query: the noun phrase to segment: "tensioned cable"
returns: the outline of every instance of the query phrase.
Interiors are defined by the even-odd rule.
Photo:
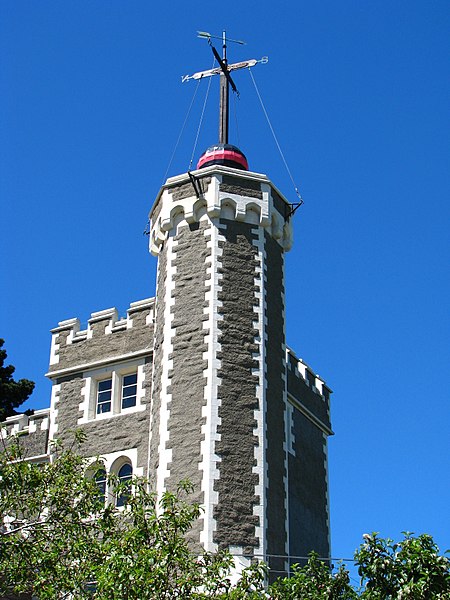
[[[190,171],[193,161],[200,132],[202,124],[206,106],[209,94],[210,87],[211,85],[212,77],[209,77],[209,80],[207,89],[204,102],[202,111],[199,123],[195,140],[191,158],[188,169],[188,173]],[[215,59],[214,58],[211,69],[214,69]],[[199,82],[202,81],[200,77]]]
[[[233,556],[248,558],[248,557],[270,559],[270,558],[281,559],[285,560],[290,562],[296,560],[309,560],[310,556],[301,556],[285,554],[267,554],[252,553],[251,555],[243,553],[233,553]],[[356,562],[355,558],[329,557],[322,557],[318,556],[317,559],[324,562]],[[191,553],[192,556],[198,556],[197,554]]]
[[[183,133],[188,119],[199,87],[200,79],[199,79],[195,88],[193,96],[187,112],[181,129],[176,143],[173,151],[167,168],[164,176],[162,184],[164,184],[166,180],[169,170],[171,166]]]
[[[294,188],[295,192],[299,199],[301,204],[303,203],[303,199],[296,185],[283,153],[270,120],[255,80],[251,68],[249,68],[250,75],[252,79],[259,100],[272,134],[281,156],[285,166]]]

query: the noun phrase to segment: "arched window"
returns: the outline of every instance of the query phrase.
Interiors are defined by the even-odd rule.
[[[118,493],[116,497],[116,506],[121,507],[125,505],[130,495],[131,490],[131,486],[132,472],[133,472],[131,464],[126,463],[121,466],[118,472],[118,481],[122,489]]]
[[[107,485],[107,473],[104,464],[101,462],[93,462],[88,468],[86,472],[86,478],[91,481],[94,482],[98,490],[99,500],[104,503],[106,501]]]
[[[105,468],[101,466],[96,470],[94,478],[99,491],[99,494],[102,498],[104,502],[106,498],[107,475]]]

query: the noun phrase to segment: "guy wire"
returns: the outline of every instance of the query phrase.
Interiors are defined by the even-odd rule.
[[[193,96],[187,112],[182,126],[176,143],[166,170],[162,183],[163,184],[165,183],[169,170],[171,166],[183,133],[188,119],[200,84],[200,79],[199,79],[195,88]]]
[[[301,204],[303,203],[303,199],[296,185],[281,148],[270,120],[266,109],[252,72],[252,68],[249,68],[250,75],[252,79],[259,100],[267,121],[278,149],[294,188],[295,192],[299,199]]]
[[[188,173],[190,171],[193,161],[200,132],[207,102],[212,79],[210,76],[204,102],[202,111],[199,123],[195,140],[191,158],[188,169]],[[211,70],[214,68],[215,58],[214,58]],[[199,82],[202,81],[200,77]]]

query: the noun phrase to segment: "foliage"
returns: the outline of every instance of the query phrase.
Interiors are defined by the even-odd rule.
[[[307,564],[303,566],[297,564],[293,566],[293,571],[290,577],[281,579],[275,582],[271,589],[271,597],[275,600],[294,600],[298,599],[307,600],[353,600],[358,596],[350,584],[349,572],[342,565],[334,575],[327,564],[319,559],[317,553],[311,553]]]
[[[105,505],[104,498],[93,477],[86,477],[90,464],[75,451],[84,437],[78,432],[73,445],[69,449],[55,443],[50,462],[38,464],[26,460],[18,442],[5,446],[0,458],[0,594],[32,594],[42,600],[61,600],[67,598],[106,600],[154,600],[170,598],[251,598],[247,593],[250,587],[263,589],[264,577],[263,566],[251,566],[237,584],[232,585],[230,579],[234,559],[227,553],[193,552],[185,536],[200,514],[200,506],[187,502],[191,485],[182,481],[175,493],[165,492],[158,503],[145,479],[133,478],[133,494],[114,478],[110,478],[109,487],[113,494],[127,495],[127,506],[119,510],[111,503]]]
[[[5,359],[7,358],[7,352],[3,348],[4,340],[0,338],[0,421],[4,420],[8,417],[16,414],[15,408],[21,405],[31,394],[34,388],[34,382],[26,379],[15,381],[12,376],[16,368],[12,365],[4,366]]]
[[[179,598],[230,600],[356,600],[442,600],[450,598],[450,561],[440,553],[429,535],[414,537],[408,533],[399,544],[369,534],[355,555],[362,583],[361,590],[355,590],[350,584],[348,571],[342,566],[335,572],[313,552],[305,566],[295,565],[291,574],[266,587],[267,570],[264,564],[256,563],[244,570],[237,582],[232,583],[233,559],[227,552],[206,553],[188,542],[190,530],[200,515],[200,506],[189,502],[190,484],[183,481],[175,492],[165,492],[159,502],[149,488],[149,481],[138,477],[122,485],[112,476],[108,481],[109,493],[127,498],[125,508],[117,508],[110,502],[105,504],[104,495],[95,481],[95,472],[100,470],[101,460],[90,463],[76,452],[84,437],[78,432],[71,447],[53,444],[50,462],[38,464],[26,460],[17,437],[0,452],[0,596],[15,594],[33,595],[42,600],[62,600],[72,598],[83,600],[157,600]]]
[[[424,534],[414,538],[410,533],[406,533],[403,541],[396,543],[389,539],[381,539],[374,533],[363,535],[365,541],[355,555],[356,564],[364,586],[362,597],[366,600],[442,600],[450,598],[450,560],[445,556],[439,555],[439,549],[434,542],[431,536]]]
[[[94,567],[100,558],[99,535],[108,521],[108,511],[103,511],[95,483],[84,477],[85,461],[71,448],[66,449],[55,444],[51,463],[36,464],[24,460],[23,451],[18,443],[12,443],[0,456],[0,521],[5,525],[0,540],[0,592],[33,593],[43,600],[63,597],[70,591],[80,598],[85,597],[85,582],[94,576]],[[100,513],[99,521],[92,519],[92,514]]]

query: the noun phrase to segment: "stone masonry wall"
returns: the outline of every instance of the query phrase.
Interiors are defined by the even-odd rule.
[[[259,182],[228,175],[222,175],[222,181],[219,187],[220,191],[235,194],[242,195],[247,197],[262,198],[261,184]]]
[[[7,446],[12,443],[18,442],[22,448],[26,458],[41,456],[47,454],[49,427],[49,411],[41,410],[34,414],[28,416],[24,414],[19,414],[9,418],[3,423],[1,423],[2,428],[0,432],[3,439],[3,443]]]
[[[305,378],[295,370],[292,360],[292,355],[289,355],[289,367],[287,371],[288,391],[296,398],[317,418],[327,427],[331,429],[329,399],[329,391],[325,385],[322,385],[322,394],[314,385],[316,377],[307,367],[305,370],[306,376]]]
[[[75,335],[71,344],[68,339],[72,331],[71,326],[59,331],[56,342],[59,346],[57,353],[59,360],[56,364],[51,364],[49,369],[50,373],[63,369],[95,361],[146,349],[151,351],[153,340],[153,323],[146,323],[151,309],[147,308],[143,310],[135,311],[130,314],[133,326],[129,328],[123,327],[108,334],[104,332],[110,324],[111,318],[107,316],[94,322],[90,326],[92,337],[85,335]]]
[[[58,411],[57,421],[58,425],[57,437],[67,441],[72,439],[74,429],[79,429],[86,433],[86,439],[81,448],[81,452],[88,457],[137,448],[137,467],[142,467],[146,470],[148,451],[148,429],[149,409],[133,413],[116,415],[110,418],[94,419],[90,422],[78,424],[78,419],[80,415],[79,406],[82,399],[82,390],[85,384],[85,380],[81,372],[58,380],[61,386],[57,407]],[[148,405],[150,401],[151,389],[149,385],[151,374],[151,362],[144,366],[146,380],[146,390],[143,402]]]
[[[313,549],[322,557],[329,557],[327,485],[326,460],[326,439],[322,431],[298,410],[294,408],[292,430],[294,437],[293,447],[295,455],[289,453],[289,503],[290,525],[290,554],[293,558],[291,562],[299,562],[295,557],[306,557]]]
[[[221,219],[222,233],[227,240],[218,244],[222,247],[221,269],[222,276],[221,287],[218,297],[223,304],[219,311],[223,316],[223,320],[219,322],[221,351],[218,357],[221,361],[221,368],[218,374],[221,379],[218,391],[221,440],[216,443],[216,453],[221,459],[218,465],[220,477],[215,483],[214,489],[218,492],[218,504],[213,512],[217,525],[214,540],[221,549],[231,544],[242,547],[245,554],[251,554],[259,542],[255,534],[255,526],[260,525],[254,513],[254,507],[261,499],[255,495],[255,487],[258,483],[258,475],[252,472],[255,462],[254,446],[259,442],[253,432],[256,426],[254,412],[258,407],[257,391],[258,376],[252,373],[259,367],[254,355],[260,350],[255,341],[258,331],[255,327],[254,305],[258,303],[254,293],[260,289],[255,284],[255,269],[259,263],[251,225]]]
[[[284,311],[283,250],[274,239],[265,233],[266,254],[265,291],[267,325],[266,330],[266,378],[267,382],[266,395],[267,461],[268,477],[267,500],[267,555],[283,556],[286,552],[287,533],[286,528],[286,479],[287,475],[285,465],[286,455],[284,447],[285,435],[285,362]],[[279,576],[285,569],[285,560],[278,558],[269,558],[268,563],[275,576]]]
[[[156,475],[159,462],[159,455],[158,451],[159,441],[160,415],[161,400],[162,374],[163,367],[162,363],[164,334],[164,321],[167,265],[167,250],[164,246],[159,254],[157,284],[155,330],[153,356],[152,393],[151,414],[150,428],[151,426],[149,457],[149,476],[153,489],[156,490]]]
[[[208,316],[203,313],[206,306],[205,292],[211,288],[207,283],[206,266],[205,262],[211,251],[207,247],[205,230],[210,227],[208,223],[197,223],[179,227],[175,239],[175,257],[171,265],[175,267],[173,297],[175,301],[171,311],[174,316],[172,323],[173,369],[170,374],[170,385],[168,391],[172,396],[168,406],[170,413],[168,425],[169,431],[168,448],[172,449],[172,461],[169,465],[170,476],[166,482],[167,489],[175,489],[180,481],[187,478],[194,485],[193,501],[201,503],[204,501],[202,489],[202,475],[198,465],[202,461],[201,450],[201,443],[203,439],[202,425],[206,422],[201,410],[205,404],[205,388],[206,380],[203,373],[208,365],[202,354],[208,349],[204,339],[209,330],[202,327]],[[203,522],[198,520],[189,536],[194,543],[200,543],[200,528]]]

